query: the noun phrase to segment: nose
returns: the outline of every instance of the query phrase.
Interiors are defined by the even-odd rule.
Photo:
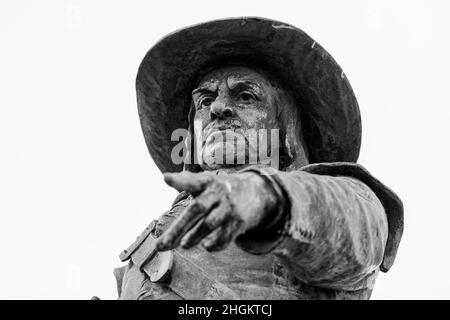
[[[233,114],[233,110],[227,102],[222,100],[217,100],[213,102],[212,102],[210,110],[210,116],[211,120],[220,119],[230,118]]]

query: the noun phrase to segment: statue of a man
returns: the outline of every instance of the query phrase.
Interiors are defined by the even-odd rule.
[[[146,55],[139,69],[136,85],[140,118],[146,142],[153,159],[164,174],[165,181],[180,192],[171,209],[150,224],[131,246],[120,255],[122,261],[128,261],[128,265],[115,270],[120,299],[369,299],[379,270],[387,271],[393,263],[403,229],[403,207],[398,197],[356,162],[360,149],[361,124],[358,106],[352,90],[342,70],[323,48],[301,30],[280,22],[258,18],[236,18],[205,23],[177,31],[158,42]],[[187,130],[182,161],[175,160],[173,149],[181,144],[172,134],[179,129]],[[270,160],[261,156],[261,147]]]

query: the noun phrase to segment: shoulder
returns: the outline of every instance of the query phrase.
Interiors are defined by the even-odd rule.
[[[367,170],[359,164],[346,162],[335,162],[331,163],[318,163],[305,166],[299,169],[302,171],[321,175],[342,176],[354,178],[362,182],[370,188],[376,195],[379,198],[386,210],[392,211],[391,210],[403,212],[403,206],[402,202],[395,192],[393,191],[376,178]]]

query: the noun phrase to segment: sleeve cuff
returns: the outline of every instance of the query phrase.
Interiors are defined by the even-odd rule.
[[[280,186],[276,179],[276,176],[278,171],[270,167],[251,166],[239,171],[239,173],[248,172],[253,172],[258,174],[265,179],[268,185],[272,188],[280,201],[284,205],[280,205],[273,221],[267,226],[255,230],[249,231],[237,237],[235,241],[237,246],[250,253],[260,255],[269,253],[282,243],[289,229],[290,215],[290,209],[291,205],[288,197]]]

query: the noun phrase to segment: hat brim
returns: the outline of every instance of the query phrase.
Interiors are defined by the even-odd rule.
[[[310,163],[343,161],[348,162],[356,162],[359,154],[361,139],[361,122],[358,104],[351,87],[342,70],[329,53],[303,31],[293,26],[280,22],[262,18],[248,17],[212,21],[181,29],[160,40],[145,56],[139,68],[136,83],[138,109],[145,140],[150,153],[161,172],[176,172],[182,170],[183,164],[176,164],[171,161],[171,151],[178,141],[171,141],[172,132],[176,129],[188,127],[188,117],[192,92],[200,76],[212,66],[229,61],[247,61],[266,67],[278,77],[291,91],[300,104],[304,138],[308,151]]]

